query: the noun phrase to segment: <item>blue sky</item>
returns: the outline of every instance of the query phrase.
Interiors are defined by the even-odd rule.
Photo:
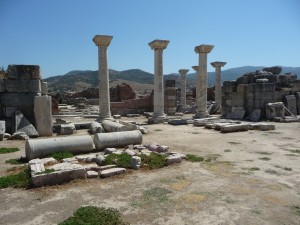
[[[148,45],[151,40],[158,39],[170,40],[170,44],[164,52],[164,74],[177,73],[179,69],[186,68],[192,71],[191,66],[198,64],[198,56],[194,51],[194,47],[201,44],[211,44],[216,45],[208,57],[208,61],[227,61],[225,69],[242,66],[268,66],[279,65],[300,67],[300,0],[253,0],[249,1],[235,0],[91,0],[0,0],[0,66],[6,67],[10,64],[37,64],[41,66],[43,78],[51,76],[64,74],[72,70],[97,70],[98,65],[97,56],[97,48],[92,41],[95,34],[113,35],[113,39],[109,48],[109,67],[116,70],[139,69],[153,73],[153,52]],[[207,70],[215,70],[209,65]]]

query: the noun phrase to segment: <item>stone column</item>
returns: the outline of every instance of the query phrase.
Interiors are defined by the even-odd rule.
[[[148,44],[154,52],[154,111],[152,119],[154,123],[158,123],[163,121],[166,116],[164,112],[164,95],[163,74],[163,50],[168,46],[169,42],[168,40],[154,40]]]
[[[196,79],[197,77],[196,81],[198,79],[197,76],[198,76],[199,66],[192,66],[193,69],[196,73]],[[197,89],[197,84],[196,86],[196,93],[195,104],[197,107],[198,103],[197,101],[199,94],[198,92],[200,91]]]
[[[207,105],[207,54],[210,53],[214,46],[212,45],[200,45],[195,47],[195,52],[199,54],[199,68],[197,76],[197,83],[196,87],[198,93],[196,103],[197,101],[197,112],[195,116],[195,118],[204,118],[208,116]]]
[[[102,35],[95,35],[93,39],[94,43],[98,46],[98,68],[99,90],[99,121],[102,121],[106,119],[110,119],[111,118],[110,105],[109,82],[108,62],[107,55],[107,50],[113,37],[112,36]]]
[[[222,68],[225,64],[226,66],[226,62],[219,62],[215,61],[217,62],[212,62],[211,64],[215,69],[215,102],[216,108],[217,110],[221,108],[221,66]]]
[[[176,111],[176,85],[176,81],[174,80],[166,80],[165,85],[165,111],[166,111],[168,115],[175,115]]]
[[[181,104],[183,108],[186,107],[186,75],[189,70],[187,69],[180,69],[179,72],[181,76]]]

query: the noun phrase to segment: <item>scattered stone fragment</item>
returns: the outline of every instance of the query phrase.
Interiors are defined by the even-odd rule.
[[[94,160],[96,164],[100,166],[103,165],[104,161],[105,161],[105,157],[103,155],[99,154],[97,154],[95,160]]]
[[[113,115],[113,118],[116,119],[120,119],[121,117],[121,115]]]
[[[111,169],[112,168],[116,168],[116,165],[112,164],[110,165],[101,166],[99,167],[101,171],[104,170]]]
[[[150,151],[158,152],[159,153],[163,152],[167,152],[169,148],[168,146],[162,146],[159,144],[155,142],[154,142],[149,145],[145,145],[146,148]]]
[[[98,172],[90,170],[88,171],[87,172],[87,178],[98,178],[99,176]]]
[[[99,133],[104,133],[105,131],[101,125],[100,123],[93,121],[90,123],[90,128],[89,132],[92,134]]]
[[[247,124],[235,124],[231,125],[226,125],[221,127],[221,133],[239,132],[240,131],[248,131],[249,129],[249,125]]]
[[[39,135],[36,129],[35,128],[26,118],[20,111],[16,110],[15,115],[15,126],[14,128],[15,132],[23,132],[29,137],[38,137]]]
[[[181,156],[176,154],[177,155],[169,155],[166,159],[167,166],[168,165],[176,163],[180,163],[182,160]]]
[[[75,125],[72,123],[68,123],[70,124],[64,124],[60,125],[60,129],[58,133],[58,134],[63,135],[70,135],[75,133],[76,131]]]
[[[265,109],[266,107],[266,115],[267,119],[272,120],[273,120],[275,116],[276,117],[284,118],[285,114],[285,107],[283,102],[277,102],[273,103],[270,103],[266,104]]]
[[[173,119],[175,120],[170,120],[169,119],[168,124],[175,125],[187,125],[188,124],[186,119]]]
[[[24,132],[16,132],[8,139],[11,140],[29,140],[29,136]]]
[[[168,154],[172,155],[176,155],[180,157],[182,159],[186,159],[186,155],[181,153],[175,152],[171,152]]]
[[[148,134],[149,132],[148,128],[140,126],[139,129],[139,131],[143,134]]]
[[[34,164],[30,164],[30,170],[32,174],[39,173],[41,173],[45,171],[45,168],[43,163],[32,163]]]
[[[76,156],[76,159],[81,162],[84,161],[86,162],[90,160],[91,159],[95,158],[96,158],[96,154],[94,153],[90,153],[92,154],[88,154],[80,155]],[[91,158],[89,159],[87,158]]]
[[[11,135],[8,133],[4,133],[4,138],[8,138],[7,139],[11,138]]]
[[[266,123],[256,123],[252,124],[249,124],[249,129],[254,130],[260,130],[262,131],[273,130],[275,129],[275,125]]]
[[[212,121],[216,119],[213,118],[205,118],[201,119],[194,119],[193,125],[196,126],[205,126],[207,124],[212,123]]]
[[[100,176],[101,178],[105,178],[121,174],[126,172],[126,169],[124,168],[120,168],[116,167],[116,168],[107,169],[100,172]]]
[[[104,154],[114,154],[112,153],[116,152],[116,148],[105,148],[104,150]]]
[[[133,151],[129,149],[127,149],[123,152],[125,153],[131,156],[133,156],[137,154]]]
[[[143,149],[139,151],[141,152],[140,153],[145,155],[149,155],[148,156],[153,152],[147,149]]]
[[[70,158],[66,158],[62,159],[62,162],[74,163],[78,163],[78,161],[76,157],[72,157]]]
[[[136,170],[140,169],[141,165],[141,158],[137,156],[133,156],[131,159],[131,168],[136,169]]]

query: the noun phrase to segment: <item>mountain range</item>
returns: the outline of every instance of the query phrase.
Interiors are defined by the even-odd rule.
[[[69,72],[64,75],[60,75],[51,77],[44,79],[48,84],[49,91],[55,92],[60,91],[81,91],[93,87],[98,87],[98,71],[86,70],[74,70]],[[141,87],[149,89],[153,86],[153,74],[144,71],[139,69],[133,69],[121,71],[118,71],[110,69],[109,72],[110,82],[110,86],[118,85],[120,81],[128,83],[129,85],[134,84],[136,88],[141,83]],[[222,74],[221,76],[222,82],[226,80],[235,80],[239,77],[248,72],[253,72],[257,70],[261,70],[264,66],[243,66],[245,67],[240,67],[222,70]],[[196,81],[196,72],[187,74],[187,88],[194,86]],[[300,67],[286,67],[282,66],[282,73],[290,72],[296,74],[300,74]],[[176,86],[179,86],[180,84],[179,74],[174,73],[172,74],[164,75],[164,80],[172,79],[176,79]],[[208,72],[208,86],[213,86],[215,78],[215,72]]]

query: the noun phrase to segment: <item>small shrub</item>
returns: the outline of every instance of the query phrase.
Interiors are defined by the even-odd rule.
[[[224,152],[231,152],[231,150],[229,149],[225,149]]]
[[[129,168],[131,167],[131,156],[125,153],[123,153],[119,155],[117,154],[112,154],[108,155],[105,159],[105,165],[114,164],[116,164],[118,167]]]
[[[299,217],[300,215],[300,206],[292,206],[290,207],[294,214],[298,215]]]
[[[277,172],[276,171],[271,169],[269,169],[265,170],[266,173],[273,174],[277,174]]]
[[[15,152],[21,150],[18,148],[0,148],[0,154],[10,153]]]
[[[267,152],[262,152],[258,151],[255,153],[265,155],[271,155],[273,153]]]
[[[145,167],[151,169],[156,169],[161,168],[165,166],[166,166],[166,155],[162,155],[151,152],[150,155],[146,155],[144,154],[140,155],[142,163],[142,167]]]
[[[123,221],[122,221],[120,212],[118,210],[111,208],[105,209],[107,208],[101,207],[101,208],[93,206],[84,206],[86,207],[81,207],[75,211],[72,217],[70,217],[66,220],[59,224],[60,225],[84,225],[82,224],[91,225],[128,225],[130,224]]]
[[[10,159],[5,161],[5,163],[14,164],[23,164],[28,163],[28,160],[24,157],[19,157],[21,158]]]
[[[268,161],[272,159],[268,157],[267,157],[258,158],[261,160]]]
[[[70,152],[66,151],[62,151],[60,152],[54,152],[50,154],[49,153],[49,157],[52,157],[57,160],[60,161],[65,158],[69,158],[75,156]]]
[[[24,166],[19,173],[14,174],[3,177],[0,177],[0,188],[5,188],[9,187],[18,188],[27,188],[30,186],[31,182],[29,170],[30,169],[26,166]]]
[[[288,167],[284,167],[284,170],[291,171],[292,171],[292,168]]]
[[[295,153],[300,154],[300,150],[298,149],[294,150],[290,150],[291,153]]]
[[[162,131],[162,129],[156,129],[153,131]]]
[[[218,154],[211,154],[207,155],[207,158],[205,160],[205,162],[211,162],[216,160],[220,155]]]
[[[252,167],[248,169],[251,171],[256,171],[261,169],[257,167],[256,167]]]
[[[188,158],[185,158],[189,161],[194,162],[200,162],[204,160],[204,158],[203,157],[191,154],[187,154],[186,157]]]

